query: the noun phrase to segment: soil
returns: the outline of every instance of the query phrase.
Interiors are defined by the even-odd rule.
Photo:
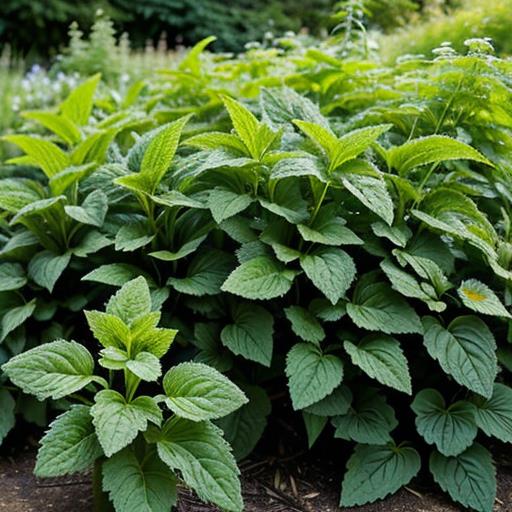
[[[299,453],[291,456],[273,457],[245,461],[242,465],[244,495],[247,512],[357,512],[455,512],[463,510],[454,506],[430,486],[425,487],[423,482],[415,480],[407,487],[388,499],[356,509],[338,509],[339,489],[339,473],[334,467],[330,467],[306,454]],[[25,450],[13,456],[5,456],[0,459],[0,512],[91,512],[91,497],[90,480],[88,475],[66,478],[39,480],[32,475],[35,453],[33,446],[26,446]],[[503,463],[498,472],[498,498],[494,507],[495,512],[512,512],[512,473],[511,458],[503,456]],[[205,505],[184,489],[180,493],[178,512],[218,512],[216,508]]]

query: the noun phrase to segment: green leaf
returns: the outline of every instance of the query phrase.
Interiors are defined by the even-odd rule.
[[[254,200],[249,194],[235,192],[222,187],[216,187],[209,191],[208,200],[208,206],[215,221],[219,224],[225,220],[230,218],[246,209]]]
[[[123,348],[130,339],[130,329],[119,317],[109,314],[97,311],[85,311],[85,315],[90,328],[95,338],[105,347],[116,347]]]
[[[453,500],[465,506],[480,512],[492,512],[496,494],[496,471],[490,453],[480,445],[476,443],[457,457],[447,457],[435,451],[431,454],[429,466],[435,480],[446,493],[447,491]]]
[[[271,364],[273,349],[273,318],[271,314],[261,306],[243,302],[241,303],[235,303],[231,309],[231,312],[234,323],[225,326],[222,330],[220,336],[223,345],[236,355],[240,355],[246,359],[257,362],[267,367]]]
[[[491,397],[497,370],[496,344],[493,335],[485,323],[476,316],[461,316],[452,321],[446,329],[433,318],[427,317],[423,319],[424,329],[424,343],[431,357],[437,360],[445,372],[453,377],[458,383],[487,398]]]
[[[384,283],[374,281],[372,274],[367,274],[358,283],[353,295],[352,302],[347,304],[347,313],[357,326],[371,331],[381,331],[387,334],[416,333],[421,333],[423,329],[419,318],[415,312],[400,295],[392,290]]]
[[[307,276],[313,283],[331,302],[334,305],[345,295],[356,275],[356,268],[352,259],[346,252],[341,249],[333,248],[320,248],[300,257],[300,264]]]
[[[82,281],[91,281],[114,286],[122,286],[131,280],[136,278],[141,275],[145,275],[143,271],[134,265],[122,263],[114,263],[110,264],[104,264],[82,277]]]
[[[35,395],[38,400],[43,400],[49,398],[58,399],[69,395],[79,390],[99,378],[93,377],[94,363],[92,356],[85,347],[73,341],[58,340],[53,342],[44,344],[22,353],[12,358],[8,363],[4,364],[2,368],[12,382],[26,393]]]
[[[126,362],[126,366],[128,370],[142,380],[150,382],[155,381],[162,375],[162,371],[159,359],[154,355],[148,352],[140,352],[132,359],[128,359]]]
[[[340,320],[346,313],[346,305],[344,301],[339,301],[337,304],[333,305],[326,299],[321,298],[317,298],[312,300],[309,306],[309,310],[318,318],[326,322],[334,322]]]
[[[203,364],[189,362],[180,364],[168,370],[163,380],[163,386],[167,397],[166,404],[177,416],[196,421],[200,421],[220,418],[230,413],[247,403],[247,399],[241,390],[228,379],[216,370]]]
[[[19,210],[10,221],[11,226],[17,223],[25,223],[32,217],[44,217],[46,213],[47,215],[55,212],[59,215],[62,208],[61,203],[65,198],[65,196],[58,196],[45,199],[36,200],[28,204]]]
[[[110,299],[107,305],[106,312],[112,315],[117,316],[128,325],[131,325],[134,321],[151,312],[151,298],[148,285],[144,277],[140,276],[123,285],[121,289],[114,295]]]
[[[170,277],[167,283],[180,292],[195,296],[214,295],[219,293],[222,285],[233,268],[233,257],[219,250],[212,249],[203,254],[197,253],[190,263],[187,269],[187,276],[182,278]]]
[[[98,85],[101,78],[101,74],[95,74],[76,87],[61,104],[60,108],[63,115],[72,122],[80,126],[86,125],[89,121],[93,105],[93,98]]]
[[[507,310],[495,293],[486,285],[475,279],[470,279],[462,282],[458,290],[458,294],[465,306],[472,310],[486,315],[499,316],[508,318],[512,318],[512,316]]]
[[[71,254],[69,251],[60,255],[54,253],[48,250],[37,253],[30,261],[28,267],[28,275],[37,284],[45,288],[51,293],[57,281],[67,267],[71,258]]]
[[[92,254],[96,253],[106,247],[112,245],[112,241],[97,230],[91,230],[86,232],[86,233],[76,246],[69,250],[74,254],[74,255],[81,258],[85,258]]]
[[[93,425],[89,406],[75,405],[70,409],[59,416],[50,425],[49,429],[41,440],[41,445],[38,452],[36,466],[34,472],[37,477],[50,477],[61,476],[78,472],[83,472],[89,469],[97,458],[104,454],[98,442]]]
[[[389,167],[396,169],[402,175],[407,173],[416,167],[448,160],[458,160],[462,159],[471,160],[483,163],[492,167],[492,163],[488,160],[479,152],[470,146],[460,141],[446,136],[438,135],[432,135],[430,136],[414,139],[400,146],[393,147],[387,151],[387,159]]]
[[[0,344],[7,336],[7,335],[23,324],[27,319],[31,317],[36,307],[36,299],[32,299],[31,301],[25,304],[15,307],[4,312],[3,313],[0,324],[1,327],[0,332]]]
[[[259,201],[262,207],[279,216],[285,219],[290,223],[295,224],[301,223],[308,219],[307,202],[303,199],[299,182],[291,179],[278,181],[274,191],[272,200],[268,200],[260,197]]]
[[[419,472],[421,464],[420,457],[417,451],[411,447],[389,444],[385,446],[375,446],[357,445],[347,464],[347,471],[343,479],[340,505],[350,507],[372,502],[394,493],[403,486],[408,484]]]
[[[149,244],[154,239],[155,235],[150,233],[148,225],[146,221],[135,221],[137,222],[132,222],[121,227],[117,233],[115,239],[115,247],[116,251],[132,252]]]
[[[239,478],[239,471],[229,446],[223,438],[220,429],[208,422],[193,422],[182,418],[174,417],[165,424],[157,440],[158,455],[171,469],[180,471],[185,483],[193,489],[202,500],[211,502],[228,511],[241,512],[243,508]]]
[[[20,210],[36,201],[41,200],[43,193],[39,185],[33,181],[19,178],[6,178],[0,180],[0,209],[4,210],[10,213],[16,214]]]
[[[0,292],[15,290],[22,288],[27,283],[27,279],[23,268],[20,264],[16,263],[2,263],[0,266]]]
[[[307,407],[304,411],[317,416],[337,416],[346,414],[350,407],[352,400],[352,394],[349,388],[343,385],[334,390],[333,392],[321,400]]]
[[[290,321],[293,332],[305,341],[318,344],[325,338],[325,332],[323,328],[316,318],[307,310],[298,306],[291,306],[284,309],[287,319]]]
[[[8,391],[4,389],[0,389],[0,410],[3,412],[0,416],[0,444],[15,425],[15,409],[16,405],[15,401],[12,396]]]
[[[27,135],[4,135],[3,139],[20,147],[30,159],[33,164],[41,168],[47,177],[50,178],[70,165],[70,157],[55,144],[47,140]]]
[[[103,465],[103,490],[109,493],[110,500],[114,503],[115,510],[125,512],[167,512],[173,508],[177,501],[176,479],[173,473],[158,457],[156,453],[149,453],[140,458],[132,449],[128,448],[107,459]]]
[[[260,141],[257,140],[257,136],[260,130],[260,123],[256,118],[247,108],[237,101],[224,95],[223,101],[231,119],[234,128],[237,134],[243,142],[252,158],[259,159],[260,155]]]
[[[194,361],[206,364],[213,367],[222,373],[225,373],[233,367],[233,356],[227,349],[223,349],[220,343],[220,325],[213,323],[205,323],[197,322],[194,327],[194,338],[192,342],[199,350],[199,353],[195,356]]]
[[[405,247],[408,241],[411,237],[412,233],[408,226],[404,223],[391,226],[382,221],[378,221],[371,224],[371,227],[375,235],[379,237],[385,237],[396,245],[400,247]]]
[[[232,272],[221,287],[222,291],[230,292],[248,299],[269,299],[285,295],[289,290],[297,273],[296,271],[286,269],[285,266],[267,256],[260,256],[243,263]]]
[[[70,146],[74,145],[80,140],[81,136],[79,129],[76,126],[71,120],[65,117],[49,111],[28,111],[22,113],[22,117],[30,120],[34,120],[57,135],[66,143]]]
[[[487,435],[495,437],[506,443],[512,442],[512,389],[504,384],[495,383],[493,389],[492,397],[486,400],[475,396],[472,400],[476,408],[474,415],[477,426]]]
[[[183,144],[205,150],[214,150],[219,148],[223,148],[244,154],[246,154],[247,148],[239,137],[230,133],[212,131],[199,134],[188,138]]]
[[[95,190],[86,197],[81,206],[75,206],[67,205],[63,207],[67,215],[73,219],[81,223],[98,227],[102,227],[108,208],[108,199],[105,193],[100,190]]]
[[[386,184],[383,178],[353,173],[341,174],[341,181],[348,191],[356,197],[366,207],[385,221],[388,225],[392,226],[394,215],[394,205],[387,189]]]
[[[326,183],[328,180],[325,170],[321,167],[321,163],[315,159],[298,157],[299,158],[287,158],[279,161],[272,169],[271,174],[271,179],[276,180],[293,177],[310,176],[316,177],[321,182]]]
[[[196,251],[201,244],[205,239],[207,235],[202,235],[198,237],[193,239],[186,242],[180,247],[174,251],[162,250],[149,253],[149,255],[157,259],[164,261],[175,261],[181,259],[190,254]]]
[[[294,410],[305,408],[328,396],[341,382],[343,377],[343,363],[337,356],[330,354],[323,354],[319,348],[309,343],[300,343],[293,346],[287,355],[286,366],[286,374],[288,378],[288,385]]]
[[[161,316],[159,312],[153,312],[140,317],[132,322],[131,329],[132,348],[131,353],[134,354],[141,352],[148,352],[161,359],[166,354],[178,331],[173,329],[163,328],[156,328]]]
[[[378,394],[377,390],[370,387],[366,387],[356,393],[355,399],[350,408],[345,414],[334,417],[332,423],[336,429],[335,434],[336,438],[355,441],[359,443],[381,445],[385,444],[391,441],[390,432],[398,425],[393,408],[388,405],[384,397]]]
[[[249,401],[237,410],[230,414],[216,421],[217,425],[223,430],[225,439],[232,448],[235,458],[240,461],[252,452],[263,433],[267,424],[267,418],[271,411],[271,402],[263,388],[256,386],[246,386],[241,387]]]
[[[151,187],[151,193],[154,193],[171,164],[177,149],[183,128],[190,118],[190,116],[185,116],[175,121],[158,129],[157,133],[150,141],[146,149],[141,163],[140,172],[141,177],[147,179]]]
[[[141,396],[127,402],[121,394],[113,390],[105,389],[96,394],[94,404],[91,408],[92,421],[99,441],[106,456],[110,457],[130,444],[137,436],[139,431],[145,431],[148,427],[148,421],[158,425],[162,422],[162,413],[154,399],[147,396]]]
[[[359,367],[370,377],[375,379],[381,383],[408,394],[412,394],[411,381],[407,361],[400,346],[399,341],[392,337],[381,334],[377,334],[364,337],[359,344],[355,345],[349,341],[344,341],[344,348],[350,356],[353,364]]]
[[[302,415],[306,429],[307,436],[308,440],[308,446],[310,450],[322,432],[327,424],[328,418],[323,416],[318,416],[314,414],[309,413],[303,409]]]
[[[475,409],[471,403],[463,400],[453,403],[447,407],[441,394],[436,389],[424,389],[417,394],[411,406],[416,415],[416,426],[418,431],[429,444],[435,444],[438,450],[444,455],[449,456],[458,455],[472,444],[477,434],[477,427],[474,416]]]

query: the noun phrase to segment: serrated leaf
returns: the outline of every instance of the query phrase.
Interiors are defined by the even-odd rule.
[[[287,356],[286,365],[286,374],[288,378],[288,385],[294,410],[304,409],[329,395],[341,382],[343,377],[343,363],[337,356],[330,354],[323,354],[319,348],[309,343],[298,343],[292,347]]]
[[[226,253],[215,249],[212,249],[203,254],[196,254],[190,263],[187,269],[187,276],[182,278],[170,277],[167,283],[179,292],[197,296],[210,295],[214,295],[220,292],[222,284],[226,279],[233,267],[233,258]]]
[[[257,362],[265,366],[270,366],[272,358],[273,348],[273,318],[271,314],[261,306],[245,303],[238,303],[233,305],[231,312],[234,323],[225,326],[220,333],[220,337],[223,345],[236,355],[240,355],[246,359]]]
[[[237,410],[227,416],[216,421],[217,425],[223,430],[225,438],[232,448],[234,456],[237,460],[241,460],[251,453],[265,430],[267,423],[267,418],[271,411],[271,402],[263,388],[256,386],[250,386],[244,385],[242,389],[248,398],[249,401]]]
[[[183,258],[192,253],[196,251],[197,249],[205,239],[207,235],[203,235],[185,242],[182,246],[177,249],[172,251],[166,250],[162,250],[149,253],[150,256],[163,261],[175,261]]]
[[[441,394],[436,389],[424,389],[417,394],[411,406],[416,415],[416,426],[418,431],[429,444],[435,444],[438,450],[445,456],[451,456],[460,454],[472,444],[477,434],[477,426],[475,422],[473,405],[469,402],[462,400],[447,406]]]
[[[496,344],[493,335],[485,323],[477,317],[471,316],[464,316],[454,319],[446,329],[434,319],[430,317],[423,318],[424,328],[424,343],[431,357],[437,360],[445,372],[450,375],[460,384],[485,397],[490,398],[492,394],[493,385],[497,372]]]
[[[384,283],[374,281],[368,274],[359,281],[353,295],[352,302],[347,303],[347,313],[355,324],[359,327],[375,331],[381,331],[387,334],[416,333],[421,333],[423,329],[419,318],[415,312],[399,294],[395,292]]]
[[[240,389],[218,371],[201,363],[181,363],[167,372],[163,380],[163,386],[167,397],[166,404],[177,416],[196,421],[200,421],[220,418],[232,412],[247,403],[247,399]]]
[[[216,187],[209,192],[207,204],[215,221],[219,224],[225,220],[230,218],[246,209],[254,200],[252,197],[244,193],[238,193],[222,187]]]
[[[10,309],[6,311],[4,311],[0,322],[0,343],[6,339],[7,335],[23,324],[27,319],[31,317],[36,307],[36,300],[32,299],[30,302]]]
[[[346,252],[341,249],[333,248],[321,248],[311,251],[308,255],[301,256],[300,261],[301,266],[308,277],[313,283],[331,302],[334,305],[343,297],[350,286],[356,274],[356,268],[352,259]]]
[[[325,332],[323,328],[316,318],[307,310],[299,306],[291,306],[284,309],[287,319],[290,321],[293,332],[305,341],[318,344],[325,338]]]
[[[49,111],[27,111],[22,113],[22,117],[32,120],[37,122],[54,133],[70,146],[74,145],[80,140],[81,136],[79,129],[76,126],[71,120],[61,115],[59,115]]]
[[[320,209],[318,214],[311,226],[304,224],[299,224],[297,227],[303,239],[307,241],[335,246],[355,244],[358,245],[364,243],[355,233],[345,226],[346,221],[340,217],[336,216],[331,208],[324,207]]]
[[[150,382],[155,381],[162,375],[162,371],[159,359],[154,355],[148,352],[140,352],[132,359],[128,359],[126,362],[126,368],[132,373],[142,380]]]
[[[395,169],[402,175],[419,166],[450,160],[458,160],[462,159],[471,160],[483,163],[487,165],[494,166],[482,154],[470,146],[458,140],[442,135],[432,135],[430,136],[414,139],[400,146],[393,147],[387,151],[387,160],[390,167]]]
[[[122,226],[118,231],[115,238],[115,250],[120,251],[131,252],[147,245],[154,239],[155,235],[150,232],[148,224],[144,221],[138,221]]]
[[[208,422],[193,422],[182,418],[174,417],[165,424],[157,439],[158,455],[173,470],[179,471],[187,485],[194,489],[202,500],[209,501],[228,511],[241,512],[243,508],[239,478],[239,471],[229,446],[223,438],[220,429]]]
[[[37,477],[52,477],[65,475],[88,470],[97,458],[103,455],[102,449],[97,439],[93,425],[89,406],[76,405],[59,416],[51,423],[49,429],[41,440],[41,445],[38,452],[36,466],[34,472]]]
[[[367,387],[357,392],[355,398],[346,414],[337,416],[333,418],[332,423],[336,429],[335,433],[335,437],[347,440],[352,440],[359,443],[380,445],[385,444],[391,441],[390,432],[398,425],[393,408],[387,404],[385,398],[378,394],[374,388]]]
[[[344,301],[340,301],[336,304],[332,304],[326,299],[321,298],[317,298],[312,300],[309,306],[309,310],[318,318],[326,322],[334,322],[342,318],[346,313],[346,306]]]
[[[85,315],[90,328],[96,339],[105,347],[111,346],[121,348],[130,341],[130,328],[117,316],[97,311],[85,311]]]
[[[307,407],[304,411],[319,416],[337,416],[346,414],[350,407],[352,400],[352,394],[349,388],[343,385],[334,390],[333,392],[321,400]]]
[[[60,108],[62,113],[66,118],[80,126],[87,124],[92,111],[93,103],[93,98],[101,77],[100,73],[95,75],[82,82],[79,86],[72,90],[68,96],[61,104]]]
[[[512,316],[507,310],[495,293],[486,285],[475,279],[470,279],[462,282],[458,290],[458,294],[465,306],[472,310],[486,315],[499,316],[508,318],[512,318]]]
[[[105,311],[109,314],[117,316],[128,325],[131,325],[134,321],[151,312],[151,298],[148,285],[144,277],[140,276],[124,284],[120,290],[110,298]]]
[[[474,418],[477,425],[486,435],[495,437],[506,443],[512,442],[512,389],[504,384],[495,383],[493,389],[492,397],[486,400],[476,397],[471,400],[475,406]]]
[[[355,506],[376,501],[396,492],[403,486],[408,484],[412,478],[416,476],[420,469],[421,464],[420,457],[417,451],[411,447],[389,444],[385,446],[375,446],[357,445],[347,464],[347,468],[342,485],[340,506]]]
[[[154,399],[147,396],[140,396],[127,402],[121,394],[113,390],[105,389],[96,394],[95,402],[90,411],[97,436],[105,455],[109,457],[126,447],[135,439],[139,432],[147,429],[148,421],[158,425],[162,422],[162,413]]]
[[[98,227],[102,227],[108,208],[108,199],[105,193],[100,190],[95,190],[86,197],[81,206],[65,205],[64,209],[67,215],[73,219],[81,223]]]
[[[251,157],[257,159],[260,157],[260,141],[256,141],[260,127],[260,123],[255,117],[247,108],[237,101],[224,95],[223,101],[231,119],[235,131],[242,141]]]
[[[384,237],[391,241],[396,245],[400,247],[405,247],[408,241],[412,237],[412,232],[409,228],[405,223],[394,225],[396,226],[391,226],[381,221],[378,221],[371,224],[371,227],[375,235],[380,237]]]
[[[104,264],[82,277],[82,281],[91,281],[114,286],[122,286],[131,280],[136,278],[141,275],[146,275],[143,271],[134,265],[122,263],[114,263],[110,264]]]
[[[407,361],[400,346],[399,341],[392,337],[381,334],[377,334],[364,337],[359,344],[355,345],[349,341],[344,341],[344,348],[350,356],[353,364],[359,367],[370,377],[375,379],[381,383],[408,394],[412,394],[411,379]]]
[[[22,353],[14,357],[7,363],[2,366],[3,370],[14,384],[21,388],[25,393],[35,395],[40,401],[49,398],[58,399],[73,393],[81,389],[98,378],[93,376],[94,360],[85,347],[73,341],[58,340],[53,342],[44,344]]]
[[[71,257],[71,252],[67,252],[63,254],[56,254],[48,250],[37,253],[30,261],[28,267],[28,275],[37,284],[45,288],[51,293],[57,281],[69,264]]]
[[[108,459],[103,465],[103,490],[107,492],[117,511],[128,512],[167,512],[173,508],[177,500],[176,478],[172,471],[159,459],[156,453],[145,454],[143,458],[138,457],[133,449],[127,448]]]
[[[282,296],[288,292],[297,273],[296,271],[286,269],[282,264],[266,256],[261,256],[243,263],[232,272],[224,283],[220,289],[248,299],[269,299]]]
[[[444,491],[449,493],[453,500],[480,512],[492,512],[496,494],[496,471],[490,453],[480,445],[476,443],[457,457],[447,457],[435,451],[431,454],[429,466],[434,479]]]

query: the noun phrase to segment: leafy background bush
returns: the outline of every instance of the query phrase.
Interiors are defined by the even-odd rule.
[[[303,422],[310,447],[325,430],[354,445],[342,482],[341,504],[356,505],[382,498],[408,483],[424,465],[452,499],[474,510],[491,511],[497,482],[487,437],[512,442],[510,318],[511,236],[510,224],[511,62],[495,56],[487,40],[471,39],[464,54],[446,44],[436,49],[434,59],[409,57],[389,66],[358,57],[368,35],[341,13],[344,27],[356,27],[347,47],[343,35],[312,45],[299,38],[280,38],[271,47],[257,46],[236,57],[210,55],[204,50],[213,40],[204,40],[165,70],[121,87],[115,76],[102,83],[99,74],[88,78],[63,101],[55,100],[51,110],[26,112],[16,134],[3,136],[10,151],[21,150],[1,171],[1,358],[8,375],[2,374],[2,438],[12,429],[16,415],[43,424],[68,403],[53,399],[38,404],[8,382],[11,369],[35,347],[59,338],[78,340],[94,352],[99,349],[81,315],[82,309],[99,310],[116,289],[144,275],[154,309],[162,308],[162,327],[179,330],[173,352],[161,361],[165,368],[185,360],[205,363],[228,375],[246,394],[250,401],[218,422],[238,459],[245,457],[258,442],[271,412],[268,388],[287,388],[292,407]],[[457,472],[467,477],[462,487],[453,478]],[[158,388],[149,384],[147,392],[153,397]],[[118,511],[130,510],[129,505],[116,504]]]

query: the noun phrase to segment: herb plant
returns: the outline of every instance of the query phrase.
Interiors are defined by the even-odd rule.
[[[94,335],[103,347],[99,352],[98,365],[109,372],[106,379],[95,372],[93,357],[86,347],[74,341],[57,340],[29,350],[11,359],[3,368],[9,378],[25,392],[34,395],[40,400],[65,398],[74,405],[54,420],[41,442],[34,474],[41,477],[61,476],[86,470],[94,464],[96,510],[108,510],[103,501],[103,491],[107,494],[117,512],[148,510],[167,512],[177,501],[176,484],[177,474],[204,499],[232,511],[243,510],[236,463],[220,429],[210,422],[234,411],[247,401],[245,395],[223,375],[204,364],[187,362],[176,365],[165,373],[162,382],[164,395],[147,396],[140,385],[157,381],[162,375],[160,360],[167,352],[176,334],[176,330],[157,327],[161,314],[153,310],[149,288],[144,278],[140,277],[127,283],[108,301],[105,312],[86,311],[87,320]]]

